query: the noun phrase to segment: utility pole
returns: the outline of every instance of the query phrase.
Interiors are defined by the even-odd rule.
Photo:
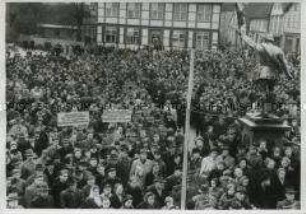
[[[190,137],[190,123],[191,105],[191,101],[193,89],[194,69],[194,64],[195,52],[194,48],[191,49],[190,60],[190,68],[189,75],[188,84],[187,103],[186,113],[185,124],[185,132],[183,161],[182,181],[181,200],[181,210],[185,210],[186,208],[186,201],[187,185],[187,181],[188,161],[188,148]]]

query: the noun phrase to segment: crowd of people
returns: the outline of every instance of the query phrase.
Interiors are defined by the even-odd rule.
[[[7,197],[9,208],[53,208],[178,209],[180,205],[180,196],[182,176],[182,159],[184,136],[185,101],[186,97],[189,66],[189,55],[187,51],[153,51],[145,49],[135,51],[101,47],[93,54],[86,53],[65,57],[30,50],[26,55],[7,57],[6,63],[7,85],[6,89],[7,109]],[[188,194],[192,196],[187,203],[187,209],[222,209],[281,208],[282,202],[293,191],[297,197],[299,189],[299,119],[297,112],[288,107],[289,101],[295,101],[295,106],[299,106],[298,80],[280,82],[276,89],[278,99],[285,101],[281,108],[277,109],[293,128],[286,136],[287,144],[278,144],[270,149],[270,142],[263,141],[260,145],[248,145],[241,141],[241,131],[236,119],[247,110],[246,105],[255,101],[257,95],[248,79],[244,68],[252,69],[253,63],[249,58],[239,57],[239,51],[219,51],[197,52],[195,67],[195,92],[193,98],[192,120],[201,137],[196,139],[189,156]],[[76,126],[60,127],[57,123],[58,112],[89,111],[90,123],[86,126]],[[126,123],[104,123],[102,117],[105,110],[128,109],[132,111],[131,121]],[[254,196],[270,191],[266,196],[271,196],[276,187],[278,193],[265,201]],[[8,56],[13,54],[14,50],[9,50]]]
[[[268,140],[263,137],[251,144],[242,135],[242,128],[237,119],[250,111],[258,109],[258,101],[264,96],[255,81],[251,79],[257,64],[256,58],[244,56],[237,52],[224,50],[224,52],[216,52],[208,55],[204,53],[199,64],[205,74],[198,73],[199,88],[196,95],[195,104],[196,113],[194,117],[200,128],[200,136],[195,141],[195,145],[190,153],[189,162],[190,177],[188,194],[190,199],[187,205],[187,209],[219,209],[223,210],[232,209],[299,209],[300,173],[300,114],[299,110],[300,98],[299,85],[300,79],[299,74],[300,64],[296,59],[288,65],[294,67],[295,79],[289,80],[284,77],[280,77],[274,89],[275,99],[273,105],[273,113],[284,120],[284,124],[289,125],[292,129],[287,131],[282,139]]]

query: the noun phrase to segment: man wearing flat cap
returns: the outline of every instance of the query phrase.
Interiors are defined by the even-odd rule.
[[[110,184],[113,189],[116,183],[121,183],[121,181],[117,176],[117,171],[115,167],[109,167],[111,168],[106,169],[106,177],[104,181],[105,184]]]
[[[72,180],[68,181],[68,188],[60,193],[60,202],[61,208],[78,208],[81,206],[83,199],[82,191],[81,190],[77,188],[77,183],[74,179],[70,179]]]
[[[134,209],[133,202],[133,198],[132,196],[128,194],[128,195],[125,196],[123,200],[123,204],[122,209]]]
[[[149,188],[148,191],[152,192],[155,196],[156,205],[160,208],[164,206],[164,202],[166,195],[165,189],[165,185],[166,181],[161,178],[156,178],[154,181],[154,185]]]
[[[26,159],[22,165],[21,168],[21,177],[26,180],[29,177],[33,174],[34,174],[35,170],[36,163],[35,163],[33,158],[34,156],[33,150],[31,149],[29,149],[25,151],[25,155]]]
[[[277,203],[277,209],[300,209],[300,202],[296,200],[295,201],[295,196],[297,192],[293,187],[288,187],[285,189],[285,193],[286,199]]]

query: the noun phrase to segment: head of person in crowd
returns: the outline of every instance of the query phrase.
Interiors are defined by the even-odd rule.
[[[273,159],[280,158],[281,158],[282,154],[282,151],[280,147],[279,146],[275,146],[273,149]]]
[[[102,197],[102,209],[107,209],[111,208],[111,203],[110,198],[106,197]]]
[[[164,180],[160,178],[156,178],[154,181],[154,185],[157,190],[160,191],[164,190],[165,188],[165,180]]]
[[[100,198],[100,188],[98,186],[94,186],[90,192],[88,196],[88,198],[93,198],[91,199]]]
[[[122,184],[120,183],[116,183],[114,187],[114,194],[121,196],[124,195],[124,188]]]
[[[128,194],[128,195],[125,196],[123,202],[123,208],[126,209],[132,209],[134,208],[133,203],[133,196],[132,196]]]
[[[265,163],[266,163],[266,167],[271,170],[274,170],[276,166],[276,164],[275,160],[270,158],[266,158]]]
[[[219,153],[218,152],[218,148],[216,147],[212,147],[214,148],[211,148],[209,156],[213,159],[216,159]]]
[[[151,192],[147,192],[144,196],[144,202],[148,204],[149,206],[154,207],[156,202],[155,199],[155,195]]]
[[[293,154],[293,150],[291,146],[286,146],[284,152],[285,157],[288,157],[289,159],[292,158]]]
[[[224,161],[218,161],[217,164],[217,170],[221,171],[222,173],[224,171],[226,166],[225,165]]]
[[[34,161],[34,153],[32,149],[27,149],[25,152],[25,157],[27,161]]]
[[[107,183],[107,184],[104,185],[102,195],[103,193],[103,196],[109,197],[109,199],[112,194],[112,186],[111,185]]]
[[[296,192],[293,187],[287,187],[285,190],[285,196],[287,201],[292,202],[296,199],[295,198]]]
[[[142,163],[145,163],[147,159],[147,151],[145,149],[141,149],[140,151],[139,158]]]
[[[287,169],[290,167],[291,161],[287,156],[284,156],[281,161],[281,167]]]
[[[65,183],[66,183],[69,177],[69,173],[67,169],[62,169],[60,172],[59,178],[60,182]]]

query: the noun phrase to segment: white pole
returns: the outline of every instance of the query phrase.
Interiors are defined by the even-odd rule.
[[[185,128],[185,132],[183,161],[182,183],[181,198],[181,210],[185,210],[186,208],[186,202],[187,184],[187,180],[188,160],[188,148],[190,137],[190,122],[191,104],[191,100],[193,88],[194,65],[195,51],[192,47],[191,51],[190,62],[190,70],[189,75],[188,84],[187,103],[186,113]]]

